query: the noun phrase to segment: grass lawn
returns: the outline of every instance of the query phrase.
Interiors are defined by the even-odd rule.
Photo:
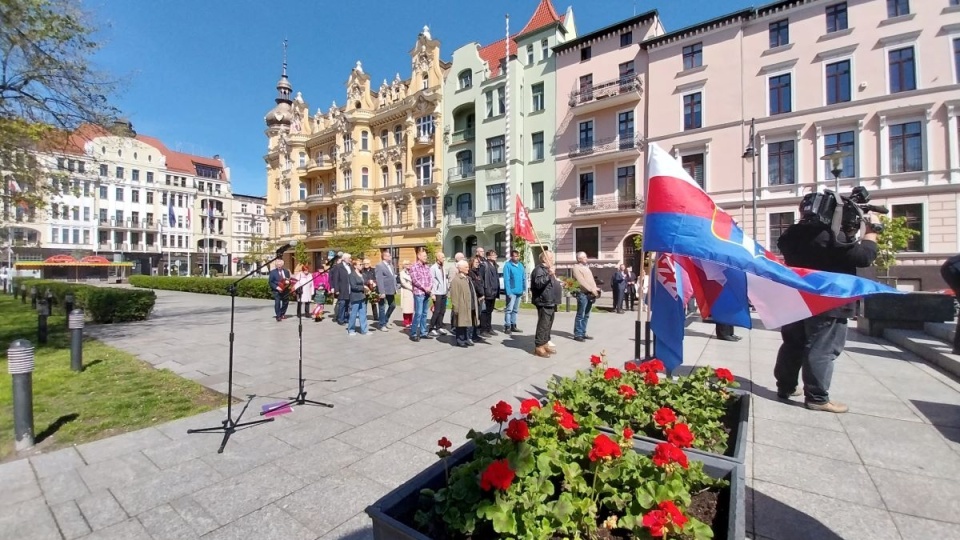
[[[90,441],[207,411],[225,405],[226,397],[166,370],[157,370],[134,356],[93,339],[85,338],[83,351],[84,371],[77,373],[70,370],[69,337],[61,307],[54,307],[61,315],[49,317],[49,337],[47,345],[36,347],[37,317],[29,302],[25,305],[7,295],[0,295],[0,431],[0,462],[14,458],[14,442],[11,377],[7,371],[6,353],[10,343],[19,338],[28,339],[36,348],[36,366],[33,375],[34,426],[36,447],[47,450]]]

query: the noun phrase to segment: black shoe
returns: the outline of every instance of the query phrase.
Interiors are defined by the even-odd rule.
[[[512,325],[511,327],[511,331],[515,333],[522,333],[522,331],[518,329],[516,325]]]
[[[282,321],[282,317],[275,317],[275,319],[277,322],[281,322]]]
[[[593,337],[588,335],[584,335],[583,338],[587,340],[591,340],[595,339]]]
[[[581,336],[577,336],[573,338],[573,339],[578,342],[582,342],[585,341],[585,337]]]
[[[504,334],[508,335],[511,334],[511,328],[509,325],[505,325],[504,328]]]
[[[418,342],[420,341],[420,337],[418,336],[411,336],[410,339],[411,341]]]

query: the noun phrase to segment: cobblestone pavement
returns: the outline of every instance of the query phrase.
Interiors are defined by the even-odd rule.
[[[597,339],[582,344],[571,340],[573,313],[558,313],[554,336],[560,352],[548,361],[531,356],[534,315],[523,311],[518,322],[524,333],[464,350],[434,339],[414,344],[398,331],[351,337],[331,322],[304,324],[304,358],[309,397],[334,403],[335,408],[301,407],[271,423],[239,431],[218,456],[219,435],[187,434],[187,428],[220,425],[223,410],[0,465],[0,539],[296,539],[371,538],[364,507],[435,460],[435,443],[442,435],[460,443],[468,428],[490,426],[489,406],[499,399],[517,400],[543,388],[552,375],[567,375],[587,365],[589,355],[605,349],[612,362],[632,358],[633,314],[594,313],[588,331]],[[772,369],[780,335],[766,330],[738,331],[745,339],[738,343],[719,342],[711,337],[713,326],[697,322],[687,328],[687,362],[729,367],[753,395],[747,461],[749,537],[773,539],[897,539],[960,538],[960,385],[897,348],[851,332],[846,351],[837,364],[832,395],[851,406],[851,413],[839,416],[805,410],[798,401],[783,404],[775,399]],[[229,298],[160,291],[155,315],[147,322],[90,328],[92,334],[155,365],[221,391],[226,391]],[[256,395],[244,419],[253,419],[262,404],[278,401],[296,392],[297,320],[274,322],[270,302],[237,299],[235,396]]]

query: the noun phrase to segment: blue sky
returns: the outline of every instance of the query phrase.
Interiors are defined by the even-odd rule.
[[[116,102],[138,132],[159,138],[172,149],[209,156],[220,154],[230,168],[235,193],[265,194],[265,169],[262,157],[266,149],[263,117],[273,105],[280,71],[283,38],[289,39],[288,72],[295,91],[301,91],[313,111],[345,100],[345,79],[358,59],[377,86],[384,77],[390,81],[398,70],[403,78],[409,77],[409,53],[422,26],[429,24],[433,38],[440,40],[443,59],[449,60],[453,50],[469,42],[489,43],[504,36],[504,15],[510,13],[512,33],[522,28],[540,0],[405,0],[379,0],[360,2],[313,0],[278,2],[255,0],[86,0],[85,4],[94,17],[102,47],[95,60],[98,66],[122,83]],[[746,0],[577,0],[572,4],[579,33],[587,33],[649,9],[658,9],[668,32],[755,4]],[[555,0],[554,5],[561,15],[571,3]]]

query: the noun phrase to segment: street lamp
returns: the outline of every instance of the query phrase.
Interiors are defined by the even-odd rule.
[[[396,195],[392,199],[395,208],[397,212],[396,218],[397,216],[398,221],[402,220],[402,216],[405,212],[407,205],[407,203],[404,197],[400,195]],[[395,226],[390,226],[390,248],[391,258],[397,259],[393,257],[394,253],[394,232]],[[399,261],[395,260],[393,262],[395,269],[398,268]],[[395,224],[400,226],[400,223]]]
[[[755,239],[757,235],[757,201],[758,197],[757,174],[757,153],[756,142],[755,119],[751,119],[749,134],[749,142],[742,156],[745,159],[750,159],[752,168],[752,181],[751,185],[752,197],[752,229],[751,233]]]
[[[837,149],[832,152],[820,158],[821,161],[830,162],[831,172],[834,177],[836,193],[839,193],[840,187],[840,176],[843,171],[843,159],[851,155],[849,152],[847,152]]]

